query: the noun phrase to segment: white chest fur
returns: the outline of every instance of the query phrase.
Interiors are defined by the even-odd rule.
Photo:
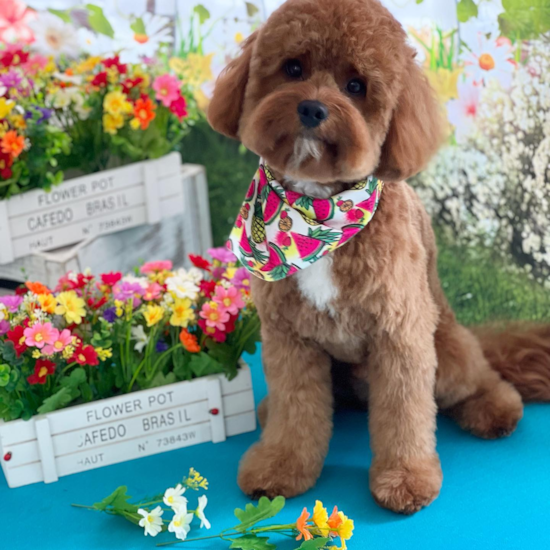
[[[338,294],[338,289],[334,283],[332,275],[332,265],[333,259],[329,254],[309,267],[297,273],[295,276],[297,278],[298,286],[304,298],[314,305],[320,311],[327,311],[332,314],[334,313],[331,302]]]

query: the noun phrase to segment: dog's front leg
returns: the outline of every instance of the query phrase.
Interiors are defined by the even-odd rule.
[[[436,358],[434,339],[434,308],[428,296],[424,304],[418,302],[420,291],[414,297],[406,297],[417,303],[404,304],[392,313],[392,301],[388,299],[384,310],[378,312],[376,326],[372,332],[368,370],[369,390],[369,422],[373,459],[370,471],[370,483],[373,496],[380,505],[396,512],[411,514],[426,506],[438,496],[442,480],[440,464],[435,448],[436,408],[434,393]]]
[[[255,498],[265,495],[271,498],[278,495],[290,497],[303,493],[314,485],[321,472],[331,436],[333,407],[329,356],[315,344],[301,339],[297,335],[284,333],[272,325],[262,327],[264,369],[269,389],[269,407],[266,424],[260,442],[252,447],[242,460],[239,475],[239,485],[245,493]]]

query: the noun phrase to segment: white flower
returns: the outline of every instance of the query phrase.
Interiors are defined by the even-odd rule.
[[[144,509],[138,509],[138,514],[143,516],[139,522],[139,526],[143,527],[145,531],[145,536],[149,535],[154,537],[161,532],[163,524],[162,518],[163,512],[162,508],[158,506],[150,512]]]
[[[6,319],[7,317],[7,310],[6,306],[2,303],[0,303],[0,321],[2,321]]]
[[[116,49],[120,50],[120,60],[124,63],[137,63],[141,61],[143,57],[155,57],[161,44],[174,42],[171,34],[169,18],[152,14],[148,12],[141,16],[144,27],[144,33],[137,33],[130,28],[130,23],[126,20],[118,18],[111,21],[115,34]]]
[[[198,286],[191,280],[182,278],[181,276],[176,275],[166,279],[166,283],[168,291],[173,293],[179,298],[188,298],[194,300],[197,298],[199,290]]]
[[[81,50],[92,56],[105,56],[113,54],[116,50],[116,46],[113,39],[103,34],[97,34],[86,28],[82,27],[78,29],[78,38]]]
[[[168,488],[165,492],[163,500],[166,505],[173,508],[177,508],[184,505],[186,506],[188,502],[186,498],[182,496],[186,490],[180,483],[174,488]]]
[[[187,513],[187,507],[185,504],[175,509],[175,514],[173,518],[168,527],[168,531],[174,533],[177,539],[181,540],[185,540],[191,528],[190,525],[193,519],[194,515],[191,513]]]
[[[32,46],[41,53],[57,56],[64,54],[71,57],[76,57],[79,53],[79,47],[75,28],[58,17],[48,12],[40,12],[37,20],[33,21],[30,25],[35,34],[35,41]]]
[[[480,100],[480,87],[472,84],[459,83],[458,86],[458,99],[452,99],[447,104],[448,120],[455,126],[456,132],[456,138],[458,142],[462,142],[472,131],[479,108]]]
[[[211,525],[205,516],[204,511],[208,501],[206,495],[203,495],[198,498],[198,507],[195,513],[196,513],[197,517],[201,520],[200,528],[206,527],[206,529],[210,529]]]
[[[146,289],[148,287],[149,283],[148,279],[145,277],[138,277],[134,275],[128,274],[122,278],[122,281],[134,284],[138,284],[143,287],[142,288]]]
[[[136,342],[134,348],[138,353],[142,352],[144,347],[149,343],[149,337],[145,333],[143,325],[139,325],[131,328],[131,333],[132,337]]]

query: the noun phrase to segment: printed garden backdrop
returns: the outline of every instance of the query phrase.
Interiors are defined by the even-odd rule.
[[[432,215],[440,244],[440,270],[445,288],[461,320],[468,323],[507,318],[548,319],[550,310],[550,196],[548,183],[550,170],[550,0],[383,0],[386,6],[402,21],[448,117],[448,142],[428,169],[412,181]],[[31,41],[47,55],[70,56],[81,50],[92,55],[107,55],[124,45],[121,62],[146,61],[158,55],[185,84],[192,95],[192,113],[199,113],[206,108],[215,77],[230,58],[238,53],[238,44],[282,2],[278,0],[178,0],[96,1],[93,10],[65,0],[30,2],[36,13],[27,9],[20,0],[0,0],[0,41]],[[189,131],[179,146],[185,162],[203,163],[208,169],[215,239],[219,245],[225,240],[258,160],[238,144],[212,133],[201,114],[188,118]]]

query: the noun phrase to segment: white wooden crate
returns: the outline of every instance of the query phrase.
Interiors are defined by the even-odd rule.
[[[35,417],[28,421],[18,420],[0,424],[0,460],[8,485],[13,488],[43,481],[47,483],[57,481],[59,477],[209,441],[216,443],[224,441],[227,437],[256,430],[255,410],[250,369],[243,363],[237,377],[230,382],[222,375],[215,375],[98,401]]]
[[[30,280],[38,280],[53,287],[60,277],[69,271],[81,271],[88,267],[95,273],[110,271],[118,271],[127,272],[140,262],[155,259],[171,259],[177,267],[188,263],[188,253],[202,253],[212,246],[212,239],[208,195],[208,187],[204,166],[186,164],[181,167],[179,182],[185,210],[183,214],[164,218],[154,225],[145,224],[115,233],[88,238],[75,245],[45,252],[37,252],[3,265],[0,261],[0,279],[24,283],[23,271]],[[0,214],[0,226],[4,223]]]

